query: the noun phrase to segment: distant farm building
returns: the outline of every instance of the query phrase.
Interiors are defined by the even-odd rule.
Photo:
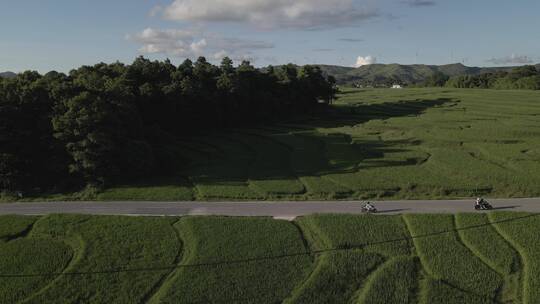
[[[392,87],[392,89],[402,89],[403,87],[402,86],[398,84],[394,84]]]

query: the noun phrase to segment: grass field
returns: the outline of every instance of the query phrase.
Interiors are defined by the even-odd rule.
[[[300,218],[293,222],[258,218],[200,217],[166,218],[146,218],[58,215],[42,217],[0,217],[0,303],[300,303],[518,303],[537,303],[540,298],[540,234],[540,217],[535,214],[513,213],[493,213],[488,216],[483,214],[378,216],[317,215]]]
[[[402,90],[374,89],[366,90],[344,89],[337,103],[327,112],[275,125],[267,125],[252,129],[228,130],[194,138],[182,138],[171,144],[170,150],[177,154],[178,161],[170,164],[175,174],[138,183],[109,188],[102,192],[88,195],[52,196],[46,199],[149,200],[286,200],[428,198],[468,197],[480,195],[496,197],[540,196],[540,91],[518,91],[439,89],[406,89]]]

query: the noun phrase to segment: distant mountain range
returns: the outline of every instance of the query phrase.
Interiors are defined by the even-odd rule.
[[[438,66],[434,65],[411,65],[389,64],[377,64],[367,65],[357,68],[328,65],[318,65],[326,74],[334,76],[339,84],[386,84],[390,82],[394,82],[402,84],[412,84],[422,82],[437,72],[441,72],[449,76],[474,75],[499,71],[509,71],[516,67],[491,67],[487,68],[473,67],[469,67],[459,64],[442,65]],[[540,63],[536,67],[540,70]]]
[[[16,77],[16,74],[12,72],[0,72],[0,77],[5,78],[12,78]]]

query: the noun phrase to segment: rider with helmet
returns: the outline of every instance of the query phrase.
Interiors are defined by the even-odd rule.
[[[484,199],[479,197],[479,198],[476,199],[475,209],[480,210],[488,210],[492,209],[491,205]]]
[[[367,211],[371,211],[375,210],[374,204],[373,206],[372,203],[368,201],[364,206],[364,207]]]
[[[476,206],[480,206],[479,207],[483,205],[485,202],[486,201],[482,198],[478,197],[476,200]]]

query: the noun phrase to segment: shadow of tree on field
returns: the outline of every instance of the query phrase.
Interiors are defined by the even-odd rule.
[[[180,139],[191,153],[183,156],[186,160],[181,167],[172,170],[175,174],[157,179],[144,180],[144,186],[164,186],[175,185],[179,179],[185,180],[190,179],[200,185],[212,186],[245,185],[249,182],[258,181],[267,182],[283,180],[292,181],[301,176],[319,177],[324,175],[356,172],[362,168],[394,167],[416,165],[426,160],[422,157],[403,159],[384,159],[385,154],[392,153],[409,152],[408,148],[422,144],[418,140],[412,139],[401,140],[355,139],[348,134],[340,133],[323,134],[316,130],[323,128],[327,129],[356,126],[374,120],[384,120],[397,117],[412,117],[420,115],[430,108],[456,106],[460,101],[451,99],[442,99],[388,102],[378,104],[340,105],[330,106],[323,110],[302,119],[274,125],[264,125],[248,130],[231,129],[213,133],[195,138]],[[199,141],[205,141],[212,144],[204,147],[195,143]]]

